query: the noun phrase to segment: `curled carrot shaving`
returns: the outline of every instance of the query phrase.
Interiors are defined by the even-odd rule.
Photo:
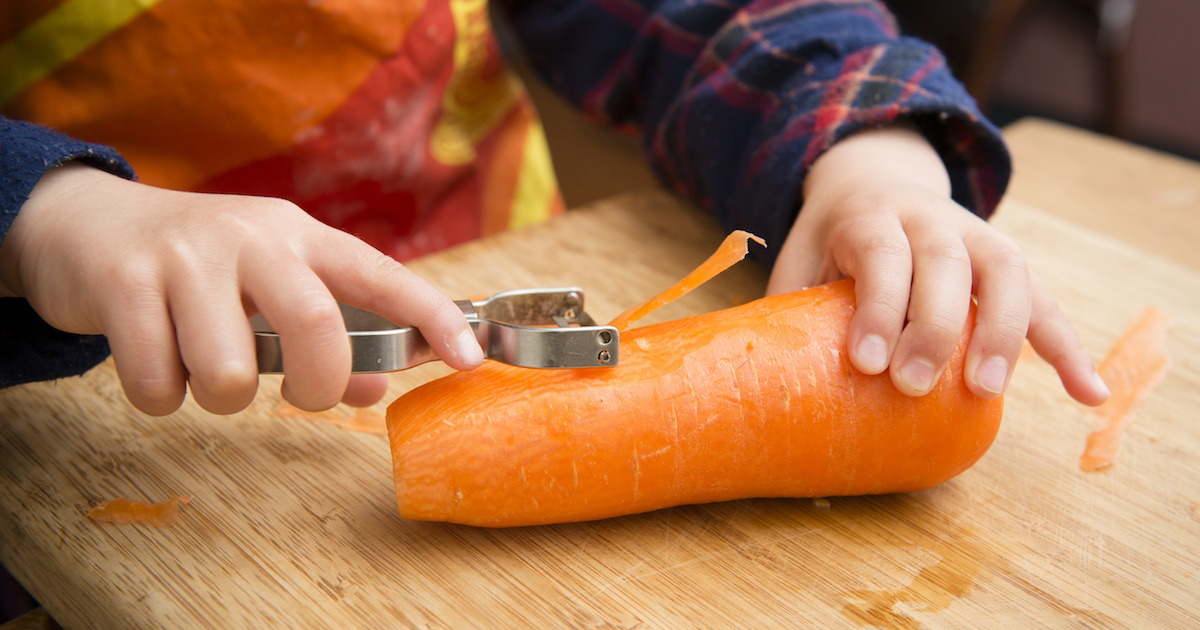
[[[183,503],[188,503],[192,497],[188,496],[177,495],[167,500],[153,504],[125,498],[114,499],[100,504],[89,511],[86,516],[92,520],[104,522],[111,522],[119,524],[138,524],[156,527],[167,527],[174,523],[178,514],[178,504]]]
[[[609,324],[622,331],[655,310],[678,299],[721,273],[745,258],[749,250],[748,242],[752,240],[766,247],[765,241],[759,237],[741,230],[736,230],[728,235],[716,251],[698,267],[674,285],[643,303],[627,310],[616,317]]]
[[[1099,366],[1098,371],[1110,388],[1110,399],[1095,410],[1101,421],[1101,427],[1088,436],[1085,450],[1079,461],[1080,469],[1088,472],[1103,469],[1113,464],[1119,452],[1125,430],[1132,420],[1134,410],[1164,379],[1169,366],[1169,357],[1166,351],[1166,336],[1172,320],[1168,314],[1148,306],[1116,343]]]

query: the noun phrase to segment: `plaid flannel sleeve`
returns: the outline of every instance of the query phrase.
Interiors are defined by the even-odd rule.
[[[933,45],[898,35],[894,20],[880,1],[863,0],[509,0],[510,16],[530,61],[544,79],[595,120],[638,129],[652,167],[665,184],[714,213],[726,229],[748,229],[779,245],[799,212],[799,192],[810,165],[828,148],[854,131],[903,119],[911,120],[939,152],[952,179],[954,200],[985,218],[996,208],[1011,175],[1011,161],[998,129],[986,120]],[[777,246],[765,251],[763,261],[771,265]]]

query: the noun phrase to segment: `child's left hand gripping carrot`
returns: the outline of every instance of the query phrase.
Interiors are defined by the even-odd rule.
[[[1086,405],[1100,405],[1109,394],[1071,324],[1039,278],[1028,267],[1016,243],[951,199],[949,178],[939,156],[917,131],[903,125],[862,131],[836,144],[814,162],[803,186],[803,207],[781,250],[768,285],[768,293],[779,293],[847,277],[855,278],[858,307],[847,338],[853,366],[868,375],[888,371],[895,387],[914,397],[927,393],[943,372],[961,332],[973,294],[979,300],[976,328],[966,356],[965,375],[968,387],[980,398],[996,398],[1007,388],[1025,338],[1056,369],[1068,394]]]

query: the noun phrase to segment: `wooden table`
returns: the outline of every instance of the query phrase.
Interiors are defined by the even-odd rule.
[[[827,509],[809,500],[750,500],[679,508],[592,523],[500,530],[404,521],[397,516],[386,440],[286,410],[270,377],[252,408],[231,417],[208,416],[190,402],[169,418],[144,417],[125,403],[110,363],[78,378],[0,391],[0,558],[65,628],[256,627],[591,628],[999,627],[1184,628],[1200,626],[1200,270],[1195,246],[1200,228],[1200,166],[1043,122],[1022,122],[1008,130],[1019,165],[1016,182],[995,223],[1019,242],[1077,324],[1087,348],[1099,358],[1146,304],[1175,317],[1169,343],[1173,364],[1165,382],[1137,413],[1116,466],[1104,473],[1082,473],[1076,463],[1095,418],[1065,395],[1049,367],[1037,360],[1022,362],[1007,399],[1005,421],[994,447],[974,468],[936,489],[907,495],[833,499]],[[713,224],[669,195],[649,190],[586,207],[550,225],[503,235],[424,259],[412,266],[452,295],[472,296],[516,287],[579,284],[587,290],[587,310],[602,320],[677,279],[712,250],[721,236]],[[195,496],[173,527],[161,529],[96,524],[83,516],[92,505],[119,495],[157,501],[175,493]],[[658,320],[725,306],[760,293],[764,274],[747,262],[657,316]],[[442,365],[394,375],[390,398],[446,369]]]

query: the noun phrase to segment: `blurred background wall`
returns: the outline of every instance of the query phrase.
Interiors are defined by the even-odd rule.
[[[1199,160],[1200,154],[1200,0],[887,0],[906,32],[929,39],[943,48],[957,75],[975,92],[991,118],[1003,125],[1025,115],[1037,115],[1104,132]]]

